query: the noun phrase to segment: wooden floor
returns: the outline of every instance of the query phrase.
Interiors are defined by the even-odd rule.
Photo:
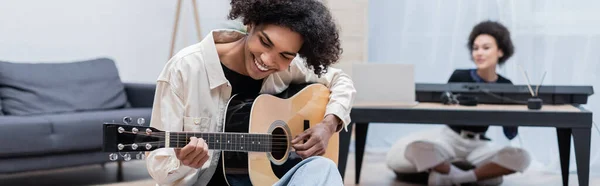
[[[148,174],[143,160],[123,163],[124,171],[124,182],[116,182],[116,173],[117,167],[116,163],[107,164],[104,168],[98,165],[84,166],[57,170],[33,172],[9,175],[0,175],[0,185],[38,186],[47,185],[91,185],[114,186],[151,186],[155,185],[151,178]],[[363,171],[360,184],[362,186],[411,186],[394,180],[394,174],[386,167],[384,161],[384,155],[380,154],[367,154],[363,163]],[[511,176],[506,178],[503,185],[522,185],[561,186],[562,184],[560,175],[530,172]],[[354,185],[355,176],[354,171],[354,156],[351,154],[348,161],[348,167],[346,171],[345,185]],[[577,175],[574,174],[569,177],[569,186],[577,186]],[[600,185],[600,177],[593,177],[590,180],[590,185]]]

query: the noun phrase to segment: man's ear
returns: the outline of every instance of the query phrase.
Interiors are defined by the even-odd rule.
[[[254,27],[255,29],[255,24],[251,23],[246,25],[247,29],[248,34],[249,33],[253,32]]]

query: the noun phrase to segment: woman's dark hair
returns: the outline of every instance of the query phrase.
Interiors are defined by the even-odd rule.
[[[495,39],[499,49],[503,51],[503,56],[499,58],[498,64],[502,65],[507,60],[513,55],[514,51],[514,47],[510,37],[510,33],[508,29],[503,25],[497,22],[489,21],[485,21],[476,25],[473,29],[469,37],[467,46],[472,53],[473,48],[473,44],[475,40],[479,35],[486,34],[491,36]]]
[[[229,13],[228,18],[233,20],[241,17],[243,24],[273,24],[289,28],[293,31],[298,33],[303,37],[304,43],[299,51],[299,55],[305,58],[308,67],[313,69],[315,74],[319,75],[327,71],[328,66],[337,62],[342,51],[340,44],[338,30],[330,12],[322,3],[317,0],[231,0],[231,9]]]

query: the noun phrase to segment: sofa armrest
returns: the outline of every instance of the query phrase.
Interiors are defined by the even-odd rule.
[[[125,85],[125,90],[129,104],[131,104],[131,107],[135,108],[150,107],[150,109],[153,105],[153,102],[155,93],[156,85],[154,84],[131,83],[130,83],[124,83]]]

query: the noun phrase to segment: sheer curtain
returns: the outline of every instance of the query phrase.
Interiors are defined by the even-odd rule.
[[[600,69],[600,14],[594,7],[600,7],[600,0],[480,0],[476,1],[464,0],[370,0],[369,5],[369,63],[398,63],[415,64],[416,82],[445,83],[455,68],[474,68],[466,45],[468,36],[474,25],[483,20],[493,20],[502,22],[510,30],[516,51],[514,56],[497,71],[517,84],[527,84],[519,68],[519,64],[527,71],[533,84],[539,84],[543,73],[547,72],[543,85],[591,85],[595,87],[600,84],[600,77],[596,74]],[[487,133],[495,143],[522,147],[529,151],[534,160],[529,170],[541,171],[560,174],[560,166],[555,128],[529,127],[521,127],[519,137],[509,142],[504,136],[500,127],[493,125]],[[369,129],[367,145],[367,152],[376,153],[385,153],[395,141],[409,133],[439,127],[441,125],[372,125]],[[592,129],[591,158],[591,175],[600,175],[600,133],[595,125]],[[589,98],[586,108],[596,113],[600,113],[600,101],[597,94]],[[571,171],[576,171],[574,152],[571,148]],[[598,120],[598,114],[594,114],[594,120]]]

